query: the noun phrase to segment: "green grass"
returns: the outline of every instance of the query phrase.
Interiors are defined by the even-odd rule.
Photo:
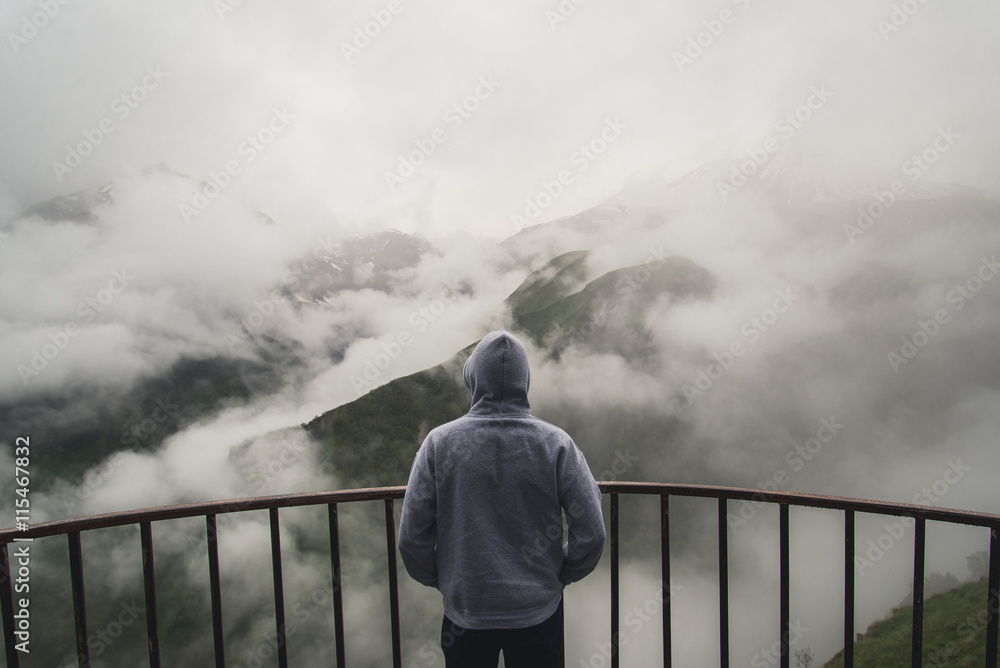
[[[981,668],[985,661],[986,631],[986,580],[980,580],[925,599],[923,631],[923,668]],[[888,617],[872,624],[855,644],[855,666],[859,668],[892,668],[910,666],[912,617],[912,607],[895,608]],[[824,668],[840,668],[844,665],[842,651],[827,663]]]

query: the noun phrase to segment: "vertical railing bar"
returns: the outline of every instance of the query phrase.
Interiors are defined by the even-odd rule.
[[[669,525],[669,495],[663,494],[660,498],[661,522],[660,532],[661,536],[661,574],[662,618],[662,638],[663,664],[664,668],[671,668],[672,662],[671,600],[670,548]]]
[[[730,661],[729,634],[729,589],[728,566],[728,546],[727,499],[719,497],[718,502],[718,532],[719,582],[720,612],[720,658],[722,668],[728,668]]]
[[[563,630],[561,639],[560,660],[560,668],[565,668],[566,653],[565,650],[565,600],[564,591],[561,595],[560,610],[559,608],[560,616],[560,627]]]
[[[160,668],[160,654],[158,632],[157,610],[154,561],[154,557],[150,522],[140,522],[141,547],[145,600],[145,610],[147,626],[147,633],[149,660],[150,668]]]
[[[916,531],[914,543],[914,558],[912,606],[912,633],[911,664],[912,668],[920,668],[922,661],[923,600],[924,586],[925,553],[926,531],[926,522],[924,518],[916,518]]]
[[[619,501],[617,493],[610,493],[610,522],[611,526],[610,535],[611,563],[611,613],[610,617],[611,625],[611,668],[619,668],[620,663],[619,648],[619,544],[618,536],[619,526]]]
[[[845,510],[845,543],[844,556],[845,560],[844,583],[845,590],[844,605],[844,668],[854,668],[855,614],[855,515],[853,510]]]
[[[69,553],[76,637],[77,656],[79,668],[89,668],[91,664],[87,626],[81,540],[79,531],[67,533]]]
[[[221,588],[217,539],[217,526],[215,513],[206,515],[207,547],[209,563],[210,586],[211,592],[214,644],[216,668],[225,668],[224,638],[223,634],[222,613]]]
[[[334,625],[336,649],[337,668],[346,668],[345,655],[344,626],[342,592],[341,586],[342,578],[340,555],[338,509],[336,501],[328,504],[333,596],[334,616]]]
[[[283,590],[283,584],[281,558],[279,518],[277,507],[270,507],[269,511],[273,585],[275,614],[276,638],[279,668],[287,668],[288,664],[287,655],[286,629]]]
[[[990,544],[986,631],[986,666],[996,668],[998,657],[998,619],[1000,619],[1000,581],[1000,527],[995,526],[990,528]]]
[[[400,629],[397,568],[394,505],[392,497],[385,499],[386,535],[387,552],[390,598],[390,617],[392,640],[393,668],[401,668],[401,652]]]
[[[12,585],[13,579],[11,574],[8,550],[8,544],[4,543],[0,547],[0,613],[2,613],[3,627],[5,646],[5,654],[8,668],[19,668],[19,657],[16,650],[14,613]]]
[[[790,668],[790,587],[789,508],[788,504],[779,504],[779,565],[780,577],[779,594],[780,602],[779,619],[780,637],[779,646],[780,668]]]

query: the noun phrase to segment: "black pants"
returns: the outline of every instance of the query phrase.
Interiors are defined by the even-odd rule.
[[[464,629],[445,616],[442,625],[441,644],[448,668],[497,668],[501,649],[504,656],[505,668],[560,668],[562,664],[563,634],[563,606],[561,601],[559,607],[548,619],[534,626],[516,629],[490,629],[486,630]]]

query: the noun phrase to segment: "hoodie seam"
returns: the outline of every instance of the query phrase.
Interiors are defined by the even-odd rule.
[[[502,417],[504,413],[504,403],[507,380],[506,379],[507,361],[510,343],[505,333],[504,338],[504,347],[503,356],[501,364],[502,375],[501,378],[501,385],[499,403],[499,413]]]

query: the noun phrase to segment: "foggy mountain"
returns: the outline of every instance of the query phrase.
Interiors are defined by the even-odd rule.
[[[598,479],[662,480],[806,491],[998,511],[992,494],[994,402],[999,375],[990,320],[998,296],[986,288],[997,266],[993,253],[1000,202],[964,187],[862,173],[854,180],[817,168],[815,155],[790,157],[725,201],[716,196],[725,171],[711,164],[674,183],[639,177],[611,201],[575,216],[524,229],[502,245],[533,271],[505,301],[505,314],[491,323],[518,333],[534,354],[532,402],[535,414],[566,427],[582,447]],[[469,400],[461,382],[461,366],[475,342],[439,366],[393,381],[304,425],[308,433],[324,445],[321,456],[333,472],[354,484],[403,484],[414,451],[430,427],[465,413]],[[905,549],[875,568],[882,581],[859,595],[859,619],[877,620],[908,588]],[[673,523],[688,558],[713,558],[712,508],[690,508]],[[965,558],[983,547],[984,536],[950,530],[951,544],[932,548],[934,569],[963,576]],[[624,549],[646,554],[638,527],[656,525],[652,507],[623,518]],[[745,504],[731,508],[730,528],[768,532],[769,511]],[[745,578],[765,567],[767,550],[756,543],[742,546],[732,568]],[[886,529],[873,523],[859,528],[859,545]],[[799,591],[792,598],[805,608],[819,593]],[[836,620],[811,612],[814,624],[835,629]],[[752,245],[740,228],[752,222],[759,242]],[[694,242],[695,225],[714,243]],[[835,636],[813,645],[836,649]],[[818,534],[794,539],[800,549]]]
[[[804,443],[829,412],[836,417],[849,408],[876,434],[901,428],[900,416],[926,425],[941,419],[978,388],[964,384],[942,389],[940,369],[958,366],[957,357],[973,354],[985,365],[975,372],[986,389],[996,389],[997,363],[988,361],[991,343],[928,349],[924,369],[910,363],[913,336],[937,309],[921,312],[920,305],[934,302],[959,316],[976,296],[940,282],[941,265],[955,264],[954,280],[961,286],[963,260],[974,276],[978,266],[993,266],[977,257],[995,233],[1000,203],[965,187],[936,184],[860,174],[852,181],[813,152],[787,155],[737,193],[739,208],[712,196],[728,170],[720,164],[710,164],[673,183],[638,178],[612,201],[575,216],[524,229],[501,245],[530,268],[547,258],[506,301],[506,316],[495,321],[535,344],[543,377],[549,365],[561,382],[572,375],[579,388],[545,386],[540,402],[558,424],[572,424],[591,461],[612,455],[616,445],[651,454],[630,474],[642,479],[758,485],[735,472],[749,465],[766,481],[800,439]],[[456,388],[427,393],[427,401],[449,396],[452,418],[464,411],[459,368],[468,348],[446,364],[394,382],[311,423],[311,429],[368,404],[381,407],[373,415],[395,416],[392,428],[375,419],[344,443],[333,430],[334,447],[360,453],[396,433],[398,449],[413,451],[427,427],[419,401],[402,387],[450,377]],[[722,277],[688,259],[707,253],[683,240],[688,226],[716,227],[721,232],[711,252],[725,253],[756,279],[763,273],[754,258],[778,263],[770,296],[759,289],[759,308],[730,315],[730,328],[694,336],[678,312],[719,325],[724,319],[711,304],[733,299],[743,288],[739,270],[720,266]],[[925,434],[905,444],[869,445],[856,424],[838,436],[837,451],[807,485],[795,481],[794,488],[877,496],[885,481],[828,477],[849,454],[880,458],[901,446],[917,457],[937,446],[937,436],[906,423],[906,435]],[[778,233],[794,240],[739,249],[732,240],[749,201]],[[645,264],[615,267],[606,255],[607,243],[616,237],[651,248]],[[748,412],[737,418],[742,446],[734,451],[732,425],[717,434],[719,420],[701,410],[701,406],[721,407]],[[967,247],[944,257],[935,252],[935,239],[968,236]],[[603,407],[584,399],[585,411],[571,403],[586,391],[611,382]],[[690,455],[698,436],[730,461]],[[925,327],[970,341],[962,325],[932,324]],[[811,423],[801,415],[813,394],[823,398]],[[885,321],[910,311],[914,323],[888,330]],[[677,425],[683,425],[687,445],[669,446]],[[869,352],[859,343],[876,336],[885,350]],[[766,403],[755,418],[748,409],[751,395]],[[400,415],[412,415],[404,433],[399,430]],[[904,263],[897,257],[909,251],[920,257]],[[858,394],[872,398],[870,406],[856,402]],[[405,479],[405,468],[397,470],[395,481]],[[797,467],[808,461],[793,455]]]
[[[315,249],[286,261],[279,276],[247,312],[233,316],[234,322],[205,346],[193,340],[183,342],[190,346],[164,367],[122,383],[105,383],[98,377],[79,386],[55,386],[50,390],[31,394],[36,379],[40,377],[90,324],[108,321],[115,297],[132,279],[128,265],[119,272],[121,285],[113,285],[78,303],[74,316],[20,359],[15,372],[29,392],[27,398],[0,397],[0,422],[15,432],[36,434],[53,456],[41,463],[43,488],[57,478],[80,477],[90,466],[121,451],[151,451],[184,426],[257,396],[275,393],[305,368],[308,354],[301,341],[268,327],[268,320],[281,308],[289,315],[326,306],[342,291],[374,290],[393,295],[405,280],[405,271],[417,267],[423,254],[441,254],[425,240],[393,230],[335,240],[329,235],[318,240]],[[97,189],[54,198],[26,209],[9,228],[8,243],[16,245],[31,225],[46,224],[67,238],[82,230],[93,234],[93,244],[109,243],[116,231],[107,227],[106,219],[115,208],[115,185],[109,184]],[[194,181],[164,166],[144,170],[144,178],[166,177],[198,186]],[[330,364],[341,361],[346,346],[329,341],[323,353]],[[355,323],[344,326],[350,336],[365,336],[365,326]],[[264,225],[276,225],[274,219],[252,210],[255,220]],[[168,357],[162,348],[147,351],[156,358]],[[89,395],[89,401],[79,401],[81,389]]]
[[[210,237],[199,271],[208,282],[172,290],[177,272],[140,273],[140,261],[126,290],[81,329],[119,330],[116,336],[95,336],[86,352],[110,360],[122,352],[147,361],[122,374],[93,374],[70,357],[79,347],[69,344],[18,392],[16,375],[3,395],[3,421],[44,440],[59,457],[39,464],[47,471],[38,502],[49,518],[204,499],[405,482],[415,449],[429,429],[469,409],[460,367],[482,333],[503,326],[523,339],[532,361],[532,412],[567,429],[581,447],[598,479],[733,484],[925,503],[996,512],[994,432],[999,364],[994,333],[1000,297],[991,286],[1000,202],[968,188],[856,173],[836,178],[822,155],[791,153],[721,197],[740,163],[712,162],[677,180],[648,171],[633,177],[609,200],[578,214],[523,228],[499,244],[460,237],[429,239],[392,230],[268,248],[282,222],[229,202],[258,238],[256,270],[242,275],[252,289],[229,292],[236,276],[211,282],[229,242],[225,233]],[[131,246],[123,215],[138,194],[151,199],[147,211],[166,211],[189,180],[172,173],[147,172],[122,186],[38,204],[11,225],[1,253],[29,253],[36,244],[83,244],[110,259],[89,277],[81,270],[76,299],[101,298],[102,270],[122,258],[155,259],[155,248]],[[770,509],[732,506],[734,607],[773,593]],[[181,573],[200,567],[198,547],[174,527],[166,534],[163,560],[178,580],[168,591],[169,636],[194,658],[210,650],[203,639],[184,646],[207,603]],[[690,607],[711,596],[702,566],[715,554],[711,507],[678,503],[676,568]],[[901,548],[878,564],[859,603],[859,625],[880,618],[905,595],[907,550]],[[656,523],[655,509],[638,504],[622,517],[623,546],[635,566],[632,596],[642,596],[643,564],[655,554],[642,528]],[[964,577],[965,557],[982,548],[980,538],[962,534],[932,545],[927,568]],[[319,577],[309,570],[323,552],[309,537],[318,518],[290,519],[288,550],[299,556],[301,588]],[[41,319],[29,346],[8,346],[11,368],[30,364],[30,352],[68,332],[64,314]],[[377,542],[368,531],[345,556],[363,587],[352,594],[352,608],[378,582],[365,575]],[[249,592],[232,606],[238,638],[262,633],[257,595]],[[797,591],[792,604],[816,628],[836,628],[836,612],[810,605],[819,592]],[[793,532],[796,554],[816,549],[830,522],[817,520]],[[248,517],[225,528],[240,545],[262,538],[267,527]],[[749,658],[768,626],[765,619],[744,629],[736,644]],[[927,491],[957,461],[962,479],[941,497]],[[838,633],[815,633],[809,643],[829,657],[837,650]],[[407,606],[434,605],[431,597],[410,588]],[[859,522],[859,545],[883,529]],[[360,511],[349,531],[378,520]],[[358,652],[375,657],[386,650],[366,643]],[[255,578],[264,561],[233,577]],[[48,226],[42,237],[29,222],[42,218]],[[321,636],[319,615],[305,626]],[[121,644],[119,652],[141,651],[141,644]],[[579,595],[595,596],[596,578]]]

